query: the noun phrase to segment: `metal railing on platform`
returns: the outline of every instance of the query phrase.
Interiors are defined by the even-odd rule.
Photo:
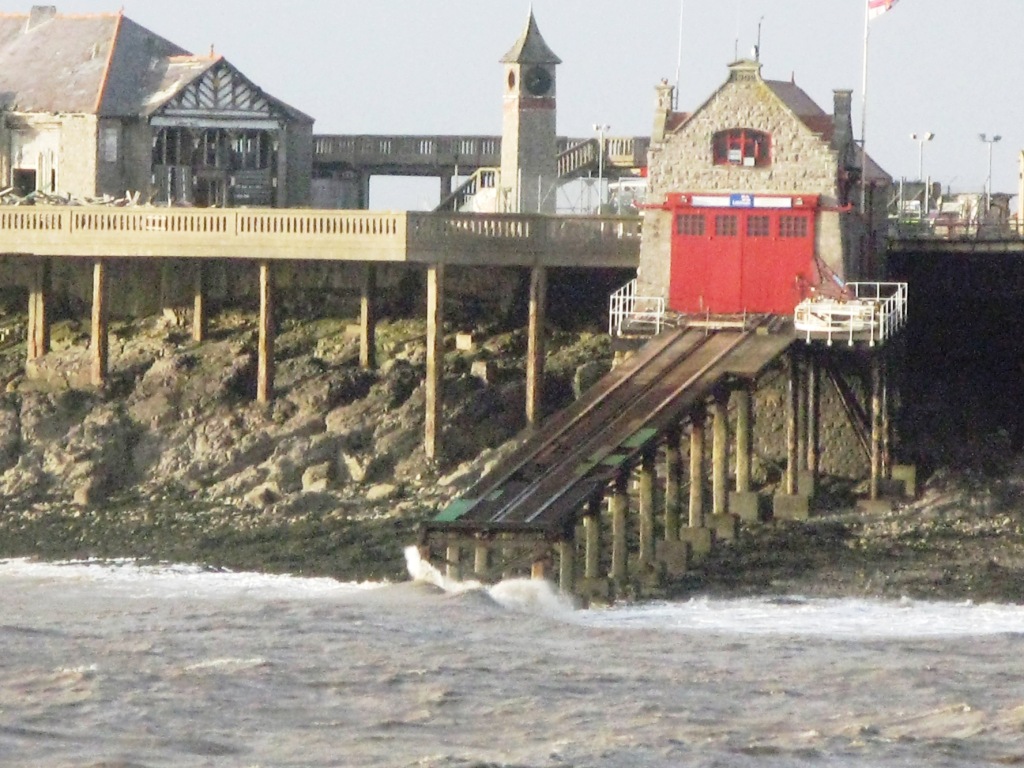
[[[665,321],[665,298],[637,296],[637,279],[634,279],[611,295],[609,311],[609,334],[614,337],[621,336],[631,331],[657,335],[661,331]]]
[[[814,297],[800,302],[795,309],[794,324],[796,331],[804,335],[806,341],[823,340],[830,345],[836,340],[845,341],[851,345],[861,340],[872,346],[886,342],[906,324],[908,289],[907,283],[856,282],[845,284],[852,296],[848,298]]]

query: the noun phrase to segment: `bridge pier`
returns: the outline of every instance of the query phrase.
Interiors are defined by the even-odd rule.
[[[807,404],[806,417],[806,467],[805,481],[801,485],[801,491],[812,498],[816,495],[819,481],[820,445],[820,361],[814,349],[809,347],[806,359],[806,400]]]
[[[51,273],[50,260],[46,258],[38,258],[32,273],[32,280],[29,290],[27,356],[29,361],[39,360],[50,351],[50,324],[48,312],[48,307],[51,285]]]
[[[627,526],[627,518],[629,506],[628,487],[630,475],[628,469],[620,469],[615,479],[614,486],[610,499],[610,510],[612,521],[612,560],[610,576],[615,585],[620,587],[625,584],[628,573],[627,568],[628,549]]]
[[[807,520],[810,509],[810,494],[805,492],[807,484],[806,479],[801,489],[800,477],[807,456],[806,435],[804,439],[805,449],[801,455],[801,425],[806,428],[807,420],[806,415],[801,416],[801,407],[806,405],[806,399],[801,397],[801,368],[799,360],[799,354],[794,346],[787,356],[787,385],[785,403],[786,443],[787,454],[784,492],[776,494],[773,500],[773,515],[775,519],[798,520]]]
[[[456,542],[452,542],[447,546],[445,555],[446,565],[446,577],[455,581],[461,581],[462,576],[461,561],[461,546]]]
[[[544,328],[546,315],[547,271],[544,267],[532,267],[530,274],[530,289],[528,319],[528,345],[526,365],[526,420],[529,427],[537,429],[543,417],[542,409],[545,350]]]
[[[735,391],[734,396],[736,411],[736,432],[735,439],[736,461],[735,490],[730,496],[730,513],[735,515],[738,520],[750,523],[761,522],[759,494],[751,490],[751,475],[753,459],[752,436],[753,413],[751,385],[745,381]]]
[[[192,336],[194,342],[200,343],[205,340],[208,329],[208,321],[206,304],[205,285],[206,276],[204,264],[200,259],[193,263],[193,303]]]
[[[257,383],[257,403],[268,404],[273,396],[275,326],[273,317],[274,309],[274,292],[272,266],[269,262],[264,261],[259,264],[259,295],[260,301],[259,322]]]
[[[376,265],[369,263],[364,266],[360,303],[360,367],[364,369],[373,369],[377,367],[376,348],[376,329],[377,317],[376,306],[377,278]]]
[[[701,561],[711,550],[713,538],[710,529],[707,525],[707,517],[705,509],[704,476],[704,464],[707,410],[701,403],[690,412],[690,453],[688,526],[680,529],[679,534],[680,541],[688,545],[688,556],[695,561]]]
[[[883,434],[886,419],[883,412],[885,403],[886,389],[884,360],[881,355],[876,354],[871,357],[871,457],[870,499],[873,503],[880,498],[880,491],[883,468]]]
[[[678,542],[679,534],[682,504],[682,467],[680,443],[682,433],[678,425],[670,428],[666,434],[665,441],[665,482],[664,505],[664,540],[668,542]]]
[[[574,538],[564,538],[558,542],[559,572],[559,589],[566,594],[573,594],[575,583],[575,555],[576,546]]]
[[[438,458],[441,419],[443,406],[443,363],[444,359],[443,340],[443,308],[445,268],[443,264],[435,264],[427,268],[427,289],[426,395],[425,429],[424,444],[426,457],[431,460]]]
[[[93,265],[93,295],[91,319],[91,382],[94,386],[101,387],[106,382],[108,374],[109,342],[109,327],[108,314],[106,262],[102,259],[97,259]]]
[[[491,546],[490,541],[478,540],[474,548],[474,577],[481,582],[486,580],[491,567]]]
[[[649,574],[654,569],[655,547],[655,481],[656,445],[652,445],[642,453],[638,482],[639,532],[639,549],[638,568],[641,575]]]

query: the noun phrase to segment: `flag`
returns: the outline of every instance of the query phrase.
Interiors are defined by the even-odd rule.
[[[874,19],[888,11],[899,1],[897,0],[867,0],[868,12],[868,19]]]

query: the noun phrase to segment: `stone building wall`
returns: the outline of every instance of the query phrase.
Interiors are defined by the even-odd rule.
[[[840,154],[795,115],[754,71],[736,66],[730,79],[677,131],[666,136],[664,143],[652,145],[649,156],[648,205],[664,203],[667,195],[674,192],[726,194],[736,192],[766,195],[818,195],[823,210],[819,212],[817,222],[818,255],[841,276],[845,273],[842,224],[836,208],[839,202],[838,177]],[[638,274],[638,288],[642,295],[667,296],[672,234],[672,212],[652,209],[645,214],[645,228]],[[772,138],[772,163],[765,168],[713,164],[712,140],[715,133],[730,128],[751,128],[770,134]]]

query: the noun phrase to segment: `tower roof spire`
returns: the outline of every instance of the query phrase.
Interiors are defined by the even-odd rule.
[[[549,64],[553,65],[562,64],[561,60],[548,46],[540,32],[531,5],[527,24],[523,33],[512,48],[500,59],[501,63],[520,64]]]

